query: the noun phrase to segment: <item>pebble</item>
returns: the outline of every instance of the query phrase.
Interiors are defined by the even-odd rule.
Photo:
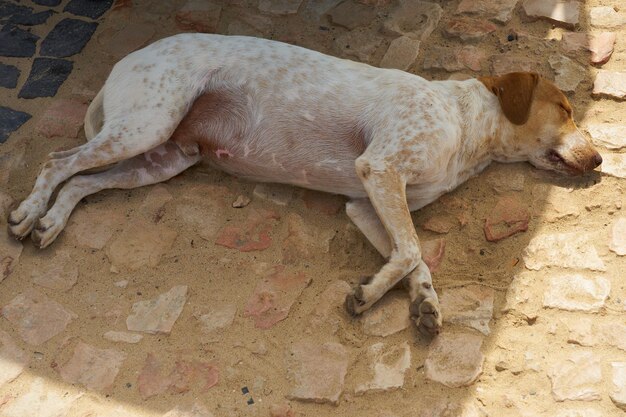
[[[31,278],[34,283],[41,286],[55,290],[66,291],[70,289],[76,284],[79,274],[78,266],[72,259],[70,251],[65,250],[57,252],[52,259],[47,258],[44,260],[36,259],[33,263],[35,265],[31,273]]]
[[[18,263],[22,252],[23,246],[21,242],[14,239],[6,233],[0,233],[0,283],[11,274]]]
[[[599,124],[594,124],[587,126],[587,131],[591,137],[592,142],[596,145],[604,147],[611,150],[621,150],[626,149],[626,124],[604,123]]]
[[[248,197],[243,195],[239,195],[236,200],[232,203],[232,207],[235,208],[242,208],[247,206],[251,201],[252,200]]]

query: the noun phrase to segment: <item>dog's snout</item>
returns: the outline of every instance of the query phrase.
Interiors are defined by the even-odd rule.
[[[595,168],[601,165],[603,161],[602,156],[597,152],[596,152],[593,159],[594,167]]]

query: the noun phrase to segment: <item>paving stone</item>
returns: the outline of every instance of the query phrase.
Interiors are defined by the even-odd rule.
[[[549,20],[557,24],[564,24],[568,26],[572,26],[578,24],[579,20],[579,14],[580,4],[578,1],[570,0],[523,0],[522,7],[527,16],[533,18],[540,18]]]
[[[121,58],[149,44],[155,33],[154,25],[140,22],[132,22],[120,29],[110,27],[100,31],[97,38],[98,42],[102,49],[114,57]]]
[[[510,21],[514,9],[519,0],[503,0],[495,2],[491,0],[462,0],[459,4],[456,12],[459,13],[473,14],[496,21],[500,23],[506,23]]]
[[[78,317],[73,313],[65,309],[62,305],[52,300],[43,294],[32,290],[28,290],[18,295],[8,304],[3,307],[1,311],[3,316],[16,327],[19,335],[25,342],[32,346],[37,346],[47,341],[63,331],[71,321]]]
[[[484,227],[484,231],[487,241],[496,242],[520,232],[528,230],[528,223],[530,218],[530,214],[525,205],[523,205],[519,198],[513,195],[500,197],[494,208],[487,217]]]
[[[0,282],[1,282],[10,275],[18,263],[23,247],[22,243],[9,236],[8,233],[0,233]]]
[[[157,184],[150,189],[139,209],[140,213],[146,218],[151,220],[154,224],[158,223],[165,213],[165,205],[174,199],[174,198],[165,185]],[[180,217],[179,213],[176,214]],[[183,220],[187,220],[185,217]]]
[[[178,405],[171,410],[164,414],[162,417],[214,417],[213,413],[207,410],[205,406],[195,401],[191,407],[182,407]]]
[[[143,335],[139,334],[126,332],[122,331],[108,331],[103,334],[104,338],[110,341],[115,342],[121,342],[133,344],[137,343],[143,339]]]
[[[227,226],[221,229],[216,239],[215,244],[238,250],[242,252],[261,251],[270,247],[272,242],[270,233],[276,222],[280,217],[276,212],[264,210],[251,210],[248,215],[247,219],[243,222],[242,226]]]
[[[140,395],[144,400],[153,396],[165,393],[167,391],[174,393],[183,393],[188,391],[193,388],[202,392],[206,391],[217,384],[219,379],[219,371],[213,362],[192,361],[181,359],[176,360],[170,373],[166,375],[161,371],[162,367],[161,363],[153,353],[148,353],[143,367],[138,377],[137,385]]]
[[[67,60],[50,58],[35,58],[28,78],[17,96],[20,98],[26,98],[28,99],[42,97],[51,97],[55,95],[60,87],[72,71],[73,67],[73,63]]]
[[[548,281],[548,287],[544,296],[544,306],[571,311],[585,311],[592,312],[597,311],[604,306],[606,300],[610,292],[610,283],[607,279],[600,277],[588,278],[579,274],[562,274],[558,275],[551,275]]]
[[[52,10],[48,10],[35,13],[32,8],[11,2],[2,0],[0,0],[0,24],[8,24],[15,25],[32,26],[44,24],[50,16],[54,13]]]
[[[67,291],[73,287],[77,281],[79,273],[77,263],[73,261],[69,251],[58,251],[52,259],[38,259],[33,262],[34,266],[31,273],[31,278],[34,283],[41,286],[56,290]]]
[[[74,350],[73,356],[64,365],[59,368],[60,375],[64,381],[74,384],[80,384],[90,389],[100,391],[109,391],[112,387],[114,381],[127,355],[123,352],[113,349],[100,349],[80,341],[79,341]]]
[[[121,228],[126,220],[125,214],[117,210],[113,210],[92,205],[86,205],[74,211],[64,232],[69,236],[80,246],[95,249],[102,249],[112,236],[116,229]]]
[[[368,25],[374,21],[376,16],[376,11],[374,8],[361,4],[355,2],[351,0],[347,0],[334,7],[328,14],[332,23],[336,25],[344,27],[350,30],[356,29],[356,27]]]
[[[617,255],[622,256],[626,255],[626,217],[620,217],[614,221],[611,231],[611,239],[609,245],[610,250],[616,253]]]
[[[617,348],[626,351],[626,324],[616,321],[609,321],[611,322],[598,323],[594,323],[594,333],[598,338],[600,342]]]
[[[0,87],[9,88],[14,88],[17,86],[17,82],[20,74],[20,70],[16,67],[11,65],[7,65],[0,63]]]
[[[422,258],[428,267],[431,273],[433,273],[437,271],[442,261],[445,254],[446,241],[442,238],[438,239],[434,239],[426,241],[422,241],[421,243]]]
[[[8,333],[7,333],[0,329],[0,388],[14,380],[19,376],[28,365],[30,360],[29,354],[18,346]]]
[[[366,30],[356,29],[354,30],[343,34],[337,37],[335,41],[335,44],[338,50],[342,52],[344,56],[354,58],[360,62],[373,64],[372,60],[374,55],[383,42],[383,37],[376,32]]]
[[[287,370],[293,388],[286,398],[321,403],[328,402],[334,404],[338,404],[344,385],[344,381],[349,362],[348,352],[344,346],[338,343],[328,342],[323,344],[301,341],[291,346],[286,356],[288,365]]]
[[[201,0],[188,0],[185,4],[176,14],[176,21],[179,27],[188,31],[208,33],[213,33],[217,32],[222,10],[222,7],[209,1]]]
[[[346,281],[338,280],[329,284],[323,292],[319,295],[318,300],[310,314],[309,326],[306,331],[310,333],[312,328],[316,328],[325,324],[331,326],[334,334],[339,328],[340,320],[332,315],[333,311],[341,311],[345,298],[352,291],[350,286]]]
[[[448,215],[436,215],[426,220],[422,225],[422,229],[431,231],[442,234],[448,233],[452,228],[456,226],[457,222],[455,219]]]
[[[494,294],[494,290],[490,288],[476,285],[463,287],[451,289],[447,289],[442,292],[440,298],[440,303],[443,319],[447,322],[462,325],[473,328],[486,335],[490,335],[490,330],[489,323],[493,315]]]
[[[446,22],[443,28],[443,34],[449,38],[458,38],[465,42],[469,42],[478,41],[482,39],[487,35],[496,31],[497,27],[494,24],[484,20],[462,17],[460,18],[453,18]]]
[[[574,92],[580,83],[585,77],[585,68],[567,57],[560,55],[550,55],[549,62],[556,75],[555,79],[555,83],[563,92]]]
[[[590,237],[580,233],[557,233],[553,234],[541,234],[536,236],[530,241],[523,254],[524,261],[527,269],[538,270],[548,266],[553,266],[565,268],[570,268],[585,269],[597,271],[605,271],[606,267],[604,263],[599,257]]]
[[[282,256],[284,264],[295,264],[312,259],[315,254],[326,254],[329,252],[330,242],[335,235],[335,231],[331,229],[321,229],[312,225],[308,225],[300,215],[293,213],[289,213],[286,218],[287,228],[287,236],[283,242],[282,247]]]
[[[84,119],[88,105],[82,101],[71,99],[57,99],[48,107],[37,123],[36,131],[46,137],[56,137],[77,138],[79,133],[82,128]]]
[[[356,386],[355,391],[356,394],[361,394],[369,392],[382,392],[402,388],[405,381],[405,374],[411,364],[411,354],[410,347],[407,341],[405,341],[399,345],[386,345],[383,343],[377,343],[369,347],[366,352],[366,360],[368,363],[368,380]]]
[[[303,14],[305,15],[312,16],[319,20],[321,16],[322,16],[328,12],[336,6],[343,0],[319,0],[312,2],[306,2]]]
[[[33,2],[34,3],[39,5],[53,7],[58,6],[61,2],[61,0],[32,0]]]
[[[536,71],[539,66],[539,64],[526,57],[512,53],[505,53],[503,54],[499,54],[492,57],[491,68],[493,75],[499,76],[511,72],[523,72]]]
[[[96,19],[103,15],[111,6],[114,0],[71,0],[65,7],[63,11],[71,13],[75,15],[88,17],[92,19]]]
[[[393,40],[390,44],[387,51],[381,61],[379,66],[382,68],[393,68],[402,70],[406,70],[413,65],[419,53],[420,41],[411,38],[407,36],[402,36]]]
[[[597,74],[594,83],[593,94],[596,95],[606,96],[617,99],[626,99],[626,72],[613,72],[604,70],[600,70]]]
[[[593,320],[588,316],[567,322],[566,323],[568,334],[567,343],[577,344],[581,346],[590,347],[597,344],[596,336],[593,327]]]
[[[366,335],[385,337],[401,331],[407,328],[411,324],[409,309],[410,302],[405,292],[393,291],[387,294],[371,308],[363,313],[360,319],[363,331]]]
[[[98,23],[92,22],[86,22],[82,20],[66,18],[60,21],[48,34],[41,44],[40,55],[60,58],[74,55],[81,52],[97,28]]]
[[[452,388],[467,386],[473,383],[482,372],[482,365],[484,360],[484,356],[480,350],[483,341],[482,337],[472,333],[458,332],[449,332],[444,332],[437,336],[431,344],[428,351],[428,355],[424,363],[427,378]]]
[[[612,372],[612,389],[609,394],[610,398],[616,406],[625,411],[626,411],[626,362],[611,362]]]
[[[280,321],[284,320],[288,316],[291,306],[310,283],[311,279],[301,272],[297,273],[292,273],[286,272],[284,266],[276,266],[268,275],[258,281],[254,291],[248,300],[244,312],[244,317],[252,317],[255,323],[255,327],[262,329],[267,329],[273,326]]]
[[[346,200],[343,196],[321,192],[313,190],[303,190],[302,199],[305,205],[308,209],[316,211],[329,216],[332,216],[336,214],[344,208]]]
[[[60,417],[70,415],[70,410],[76,401],[83,394],[69,394],[67,389],[63,387],[56,387],[56,384],[47,383],[42,377],[36,377],[31,384],[27,391],[1,409],[3,417],[22,417],[26,416],[49,417]]]
[[[153,299],[137,302],[133,304],[131,313],[126,320],[127,329],[130,331],[139,331],[153,334],[158,333],[169,333],[182,311],[187,298],[187,285],[179,285],[173,287],[167,292],[160,295]]]
[[[211,306],[208,313],[200,315],[198,319],[202,325],[201,329],[203,333],[212,333],[222,329],[224,329],[232,325],[237,309],[236,305],[232,304],[227,304],[222,306]]]
[[[300,6],[303,0],[260,0],[258,6],[260,11],[276,15],[288,15],[297,13]]]
[[[31,57],[34,55],[36,48],[36,43],[39,37],[25,30],[6,24],[0,30],[0,55],[8,57]]]
[[[0,106],[0,143],[4,143],[8,138],[10,134],[16,130],[23,124],[31,118],[30,114],[23,112],[14,110],[7,107]]]
[[[588,51],[591,53],[590,58],[591,63],[600,65],[605,63],[611,58],[616,40],[616,34],[612,32],[605,32],[594,34],[579,32],[565,32],[562,37],[562,47],[565,52]]]
[[[604,147],[611,150],[621,150],[626,149],[626,124],[604,123],[600,124],[595,124],[589,125],[586,129],[590,136],[592,141],[595,145]]]
[[[592,7],[589,11],[589,20],[591,25],[595,27],[617,28],[626,25],[626,17],[621,13],[616,11],[614,7],[608,6],[599,6],[597,7]]]
[[[222,225],[223,221],[211,214],[216,212],[210,209],[213,202],[208,202],[207,206],[202,206],[194,204],[182,204],[176,206],[176,216],[192,229],[194,233],[198,234],[201,238],[212,242],[216,237]]]
[[[598,386],[602,381],[601,363],[599,359],[595,357],[591,351],[574,351],[566,358],[555,362],[548,373],[552,386],[552,393],[555,400],[559,402],[569,400],[586,401],[601,400],[601,394]]]
[[[443,13],[443,9],[438,4],[424,1],[417,1],[403,0],[397,7],[392,10],[384,24],[385,31],[396,36],[407,36],[413,39],[423,41],[429,38],[431,34],[437,27]]]
[[[281,206],[285,206],[289,204],[293,197],[294,188],[292,186],[280,184],[275,184],[261,183],[256,185],[253,191],[254,196]]]
[[[133,219],[127,224],[122,231],[107,249],[107,255],[112,264],[116,268],[127,268],[131,270],[136,270],[144,266],[149,266],[153,267],[157,265],[162,257],[170,250],[178,234],[177,232],[163,225],[154,225],[142,219]]]
[[[601,171],[612,176],[620,178],[626,178],[626,154],[622,153],[601,153],[603,160],[601,167]]]
[[[455,47],[451,48],[445,47],[433,47],[430,52],[426,57],[423,64],[423,69],[444,69],[449,72],[470,69],[474,71],[479,71],[482,67],[482,63],[486,57],[485,53],[481,50],[473,46],[466,46],[462,47]]]

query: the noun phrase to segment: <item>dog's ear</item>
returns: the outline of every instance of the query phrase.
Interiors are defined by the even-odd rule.
[[[502,109],[508,120],[517,125],[523,125],[528,120],[535,90],[539,80],[538,74],[527,72],[516,72],[497,77],[482,77],[478,79],[494,94],[498,97]]]

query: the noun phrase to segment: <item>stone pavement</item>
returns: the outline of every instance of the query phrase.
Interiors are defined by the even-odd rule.
[[[604,154],[603,172],[571,179],[531,168],[528,164],[496,165],[413,216],[441,301],[446,328],[434,341],[420,335],[409,320],[406,293],[394,290],[361,318],[351,319],[341,308],[344,297],[361,276],[374,273],[383,262],[343,213],[344,198],[282,186],[249,184],[201,165],[163,184],[130,191],[111,190],[88,198],[76,209],[65,232],[51,248],[36,251],[28,240],[16,243],[0,232],[0,416],[157,416],[169,417],[274,416],[455,417],[502,416],[613,417],[626,413],[626,225],[624,185],[626,169],[626,13],[601,0],[466,0],[442,1],[375,0],[135,0],[0,0],[0,227],[3,231],[9,206],[26,196],[47,153],[83,143],[82,117],[116,60],[152,41],[186,30],[267,37],[387,68],[398,68],[433,80],[532,70],[554,80],[570,96],[578,122]]]

